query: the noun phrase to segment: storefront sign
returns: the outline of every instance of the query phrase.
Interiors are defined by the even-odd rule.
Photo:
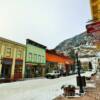
[[[16,60],[15,64],[18,65],[23,65],[23,60],[21,59],[16,59]]]
[[[16,65],[22,65],[24,63],[21,61],[16,61]]]
[[[5,60],[4,59],[3,64],[11,65],[12,63],[13,62],[9,60]]]
[[[27,62],[26,66],[30,67],[34,65],[32,63],[28,63]]]

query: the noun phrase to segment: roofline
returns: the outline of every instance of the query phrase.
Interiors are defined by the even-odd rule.
[[[56,51],[54,49],[55,52],[52,52],[52,50],[48,50],[47,48],[46,53],[48,53],[59,56],[60,57],[66,58],[67,59],[71,59],[69,56],[56,53]]]
[[[5,42],[13,43],[13,44],[21,46],[26,47],[25,45],[17,42],[13,41],[12,40],[1,37],[0,36],[0,40],[4,41]]]
[[[39,47],[44,48],[46,49],[47,47],[41,44],[30,39],[26,39],[26,44],[32,44]],[[32,43],[29,43],[30,42]]]

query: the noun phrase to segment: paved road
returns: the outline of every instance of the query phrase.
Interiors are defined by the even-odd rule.
[[[53,100],[51,99],[60,94],[62,94],[61,86],[64,84],[75,84],[76,86],[76,76],[69,76],[67,77],[62,77],[55,79],[35,79],[24,81],[10,83],[0,84],[0,100],[15,100],[13,99],[18,100]]]

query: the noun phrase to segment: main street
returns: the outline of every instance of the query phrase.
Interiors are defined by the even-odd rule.
[[[33,79],[22,81],[20,81],[9,83],[0,84],[0,100],[15,100],[13,99],[18,100],[51,100],[57,96],[62,94],[64,92],[61,90],[61,86],[65,84],[71,84],[76,85],[76,77],[75,75],[71,75],[73,76],[62,77],[54,79],[48,79],[44,78],[38,79]]]

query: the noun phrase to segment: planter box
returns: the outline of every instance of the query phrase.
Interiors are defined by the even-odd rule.
[[[75,87],[73,87],[67,86],[69,87],[65,86],[63,87],[61,88],[63,88],[64,96],[75,96]]]

